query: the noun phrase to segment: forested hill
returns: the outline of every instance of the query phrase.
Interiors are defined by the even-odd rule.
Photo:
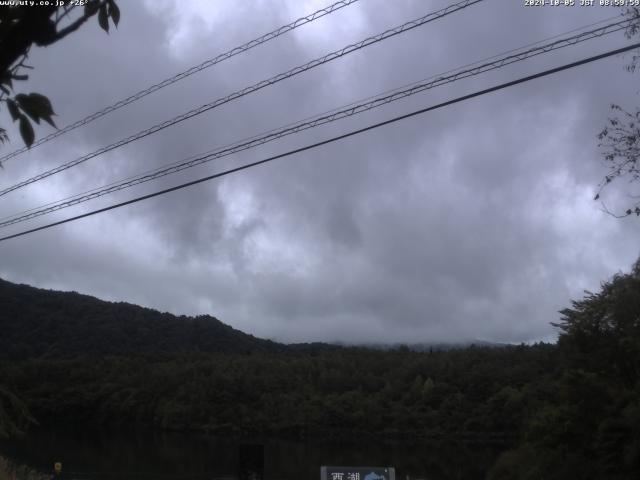
[[[235,329],[210,316],[187,317],[174,315],[122,302],[109,302],[74,292],[60,292],[11,283],[0,278],[0,359],[52,358],[103,355],[176,353],[181,352],[220,352],[227,353],[276,352],[285,349],[284,345],[252,336]]]
[[[629,274],[619,274],[603,284],[599,293],[589,293],[562,310],[555,326],[559,329],[558,343],[445,350],[411,351],[408,347],[385,350],[325,345],[286,346],[250,337],[210,317],[177,317],[126,304],[105,302],[80,294],[52,292],[0,281],[0,437],[14,435],[32,425],[34,417],[40,424],[113,426],[117,425],[208,432],[224,436],[254,437],[277,434],[332,437],[425,439],[501,444],[505,449],[486,476],[489,480],[545,478],[555,480],[632,479],[640,469],[640,260]],[[479,472],[457,470],[456,478],[480,478]],[[82,356],[96,353],[109,355],[91,362]],[[474,462],[461,462],[466,468],[477,468]],[[164,355],[126,355],[141,353],[168,353]]]

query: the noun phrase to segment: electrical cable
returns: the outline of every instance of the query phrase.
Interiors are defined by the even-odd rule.
[[[214,174],[122,202],[88,212],[0,238],[0,242],[15,238],[105,212],[192,186],[282,158],[309,150],[347,138],[387,125],[428,112],[513,86],[560,72],[572,68],[635,49],[640,47],[640,42],[631,45],[613,50],[577,61],[504,83],[469,94],[435,105],[421,109],[377,123],[337,136],[276,155]]]
[[[454,74],[446,76],[432,76],[436,80],[418,82],[403,90],[396,90],[378,97],[371,97],[363,103],[353,103],[347,106],[302,122],[273,130],[262,136],[255,136],[218,149],[197,155],[165,167],[160,167],[149,172],[101,187],[70,197],[0,219],[0,228],[22,222],[112,193],[169,175],[242,151],[252,148],[283,137],[358,114],[436,87],[503,67],[535,56],[619,31],[625,28],[631,20],[625,20],[615,23],[511,55],[468,69],[457,70]]]
[[[350,45],[304,64],[240,90],[226,96],[153,126],[81,157],[6,188],[0,190],[0,197],[23,187],[83,163],[102,154],[150,135],[171,126],[254,92],[339,58],[366,47],[454,13],[485,0],[464,0],[462,1],[385,31],[379,34]]]
[[[276,38],[297,28],[334,12],[360,0],[341,0],[329,6],[316,11],[268,33],[201,63],[136,93],[60,129],[36,141],[29,147],[25,146],[0,157],[0,164],[5,161],[62,135],[136,101],[152,93],[230,58]]]

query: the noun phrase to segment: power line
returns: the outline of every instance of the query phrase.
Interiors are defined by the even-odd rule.
[[[47,142],[123,107],[161,89],[230,58],[276,38],[297,28],[330,14],[360,0],[341,0],[329,6],[316,11],[268,33],[201,63],[136,93],[50,134],[36,141],[29,147],[23,147],[1,157],[0,163]]]
[[[153,126],[109,145],[77,159],[64,164],[6,188],[0,191],[0,197],[15,190],[63,171],[85,162],[92,158],[157,132],[178,123],[271,85],[339,58],[366,47],[454,13],[484,0],[464,0],[437,11],[429,14],[355,43],[304,64],[240,90],[226,96]]]
[[[0,238],[0,242],[15,238],[94,215],[135,203],[162,195],[221,177],[243,170],[332,143],[355,135],[409,118],[464,101],[536,79],[551,75],[572,68],[635,49],[640,47],[640,43],[634,44],[547,70],[469,94],[435,105],[418,110],[377,123],[337,136],[280,154],[204,177],[152,193],[62,220]]]
[[[27,220],[74,205],[117,191],[171,174],[243,150],[280,138],[285,135],[343,118],[340,114],[348,111],[350,107],[356,106],[357,113],[418,93],[424,89],[442,85],[441,81],[446,80],[454,81],[471,75],[460,77],[462,69],[514,52],[520,52],[508,58],[497,61],[494,68],[500,68],[514,62],[542,53],[622,30],[632,20],[625,20],[611,24],[601,28],[585,32],[526,52],[521,51],[528,47],[541,44],[546,41],[558,38],[563,35],[585,29],[620,17],[614,16],[514,49],[492,56],[404,86],[373,96],[331,110],[295,123],[241,140],[217,150],[212,150],[118,181],[52,202],[0,218],[0,228]],[[357,104],[373,99],[377,102],[385,102],[369,106]],[[439,85],[434,82],[428,85],[419,85],[420,83],[437,77]],[[301,123],[314,119],[313,124],[301,129]],[[379,98],[390,93],[394,94],[388,100]],[[488,70],[489,65],[481,65],[479,69]],[[453,76],[441,78],[452,72],[459,72]],[[483,72],[475,69],[472,74],[478,74]],[[517,57],[517,59],[506,63],[512,57]],[[335,114],[330,118],[318,118]],[[406,93],[400,90],[407,89]]]
[[[475,61],[439,74],[392,89],[382,92],[379,94],[360,99],[345,105],[331,109],[320,114],[308,117],[300,121],[305,121],[336,112],[341,109],[356,105],[360,102],[367,101],[386,94],[399,91],[418,84],[418,83],[454,72],[486,62],[514,52],[519,52],[526,48],[532,47],[568,34],[581,31],[591,27],[605,23],[620,17],[620,15],[616,15],[579,27],[512,49]],[[215,152],[215,150],[210,150],[203,153],[193,155],[187,158],[130,176],[110,183],[102,186],[93,188],[55,201],[50,202],[2,217],[0,221],[14,218],[20,215],[26,214],[42,208],[54,205],[110,187],[157,172],[162,169],[195,159],[202,155]],[[296,121],[281,127],[277,128],[239,140],[231,144],[227,144],[224,148],[258,138],[263,135],[271,133],[283,128],[296,125]]]
[[[543,54],[625,29],[630,20],[624,20],[510,55],[498,59],[469,69],[460,68],[453,74],[446,76],[433,76],[421,82],[417,82],[402,90],[397,89],[391,93],[372,97],[361,103],[353,103],[349,105],[295,124],[272,130],[265,135],[253,137],[245,141],[240,141],[217,150],[211,151],[155,170],[73,196],[0,219],[0,228],[19,223],[109,194],[169,175],[242,151],[246,150],[289,135],[355,115],[422,92],[430,89],[493,70]]]

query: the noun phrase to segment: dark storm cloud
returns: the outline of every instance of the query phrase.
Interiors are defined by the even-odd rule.
[[[71,289],[111,299],[129,301],[181,314],[209,313],[238,328],[264,337],[300,341],[317,340],[410,341],[482,339],[525,342],[554,336],[550,323],[571,300],[617,271],[627,269],[637,255],[638,222],[616,220],[600,212],[592,197],[603,172],[595,136],[604,123],[611,102],[635,105],[634,77],[623,72],[624,59],[615,58],[428,114],[270,164],[117,211],[1,245],[0,276],[49,288]],[[221,146],[233,141],[616,14],[611,8],[527,9],[514,1],[490,1],[296,77],[95,159],[69,172],[5,198],[3,215]],[[50,95],[62,125],[321,6],[324,2],[255,2],[164,2],[122,2],[122,26],[108,36],[91,24],[62,44],[32,53],[35,72],[28,88]],[[7,183],[32,175],[342,46],[444,6],[447,2],[389,2],[364,0],[318,22],[194,76],[10,162],[3,173]],[[96,207],[310,143],[358,127],[622,44],[620,33],[613,39],[584,45],[430,91],[367,114],[298,135],[90,204]],[[611,201],[625,197],[613,192],[607,198]],[[83,211],[84,207],[66,211],[60,216]]]

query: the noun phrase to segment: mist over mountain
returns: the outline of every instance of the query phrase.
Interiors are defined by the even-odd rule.
[[[64,292],[37,288],[22,284],[16,284],[0,279],[0,328],[3,334],[0,338],[0,358],[7,359],[42,358],[69,358],[84,356],[179,353],[238,353],[298,351],[329,351],[341,348],[357,347],[378,350],[391,350],[403,348],[418,352],[446,350],[472,346],[501,347],[505,344],[474,340],[454,342],[378,343],[347,343],[339,341],[328,343],[318,342],[287,344],[259,338],[236,329],[209,315],[179,316],[123,302],[111,302],[75,292]]]
[[[510,344],[474,339],[469,340],[446,342],[431,342],[427,341],[411,343],[404,343],[392,342],[388,343],[382,342],[374,342],[354,343],[334,342],[331,344],[347,347],[354,346],[368,348],[376,350],[383,350],[406,349],[417,352],[444,351],[455,349],[462,349],[470,347],[479,347],[500,348],[509,346]]]

